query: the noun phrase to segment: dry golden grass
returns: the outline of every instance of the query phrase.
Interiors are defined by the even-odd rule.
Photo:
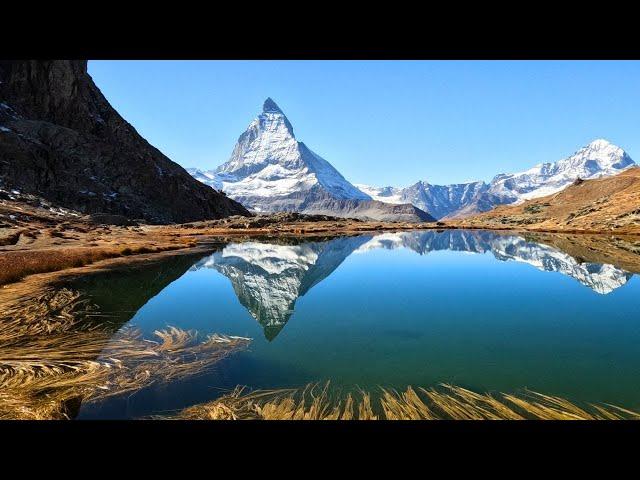
[[[0,419],[47,419],[66,418],[64,411],[65,403],[73,399],[81,399],[83,403],[97,401],[113,396],[136,391],[156,383],[167,382],[180,378],[200,374],[229,354],[247,345],[249,340],[244,338],[213,335],[199,342],[196,334],[173,328],[154,332],[159,340],[153,341],[143,339],[138,331],[130,329],[119,333],[114,340],[99,332],[81,332],[51,337],[34,337],[29,343],[13,344],[0,344]]]
[[[201,341],[195,332],[170,327],[155,332],[156,340],[144,339],[136,329],[126,328],[112,336],[113,325],[76,292],[66,289],[50,289],[26,303],[4,311],[0,323],[0,419],[70,419],[70,405],[86,402],[96,402],[112,396],[134,392],[152,385],[202,373],[228,355],[248,345],[250,339],[212,335]],[[251,392],[239,387],[214,401],[188,408],[170,418],[189,419],[348,420],[434,420],[438,419],[491,420],[508,419],[595,420],[640,419],[639,413],[608,404],[578,405],[565,399],[526,390],[518,393],[482,394],[451,385],[415,389],[409,386],[403,391],[382,388],[374,393],[361,390],[344,394],[330,389],[328,384],[310,384],[301,389],[260,390]]]
[[[485,213],[479,213],[470,217],[449,222],[450,226],[461,227],[534,230],[560,232],[586,232],[597,233],[640,234],[640,167],[633,167],[614,176],[588,180],[571,185],[557,193],[527,201],[517,205],[499,206]]]
[[[80,294],[65,288],[57,289],[48,287],[43,289],[36,295],[32,297],[28,296],[21,301],[1,303],[0,328],[0,342],[4,344],[11,341],[26,338],[30,336],[45,334],[61,333],[71,330],[91,330],[99,327],[104,330],[107,326],[97,309],[85,299],[80,298]],[[101,323],[91,322],[93,318],[100,319]]]
[[[434,388],[420,388],[416,390],[409,386],[403,393],[381,388],[377,395],[361,390],[356,393],[347,393],[345,397],[328,395],[328,384],[321,388],[314,384],[298,390],[255,391],[248,393],[240,387],[214,401],[185,409],[171,418],[194,420],[236,420],[251,419],[274,420],[378,420],[525,420],[603,420],[640,419],[639,413],[611,405],[587,405],[580,407],[567,400],[526,390],[518,394],[479,394],[460,387],[444,384]]]
[[[112,258],[120,255],[119,251],[113,248],[73,248],[21,251],[8,251],[0,253],[0,285],[17,281],[31,274],[49,272],[87,265],[103,259]]]
[[[124,328],[112,336],[112,327],[102,318],[97,321],[98,311],[75,292],[64,289],[48,291],[36,300],[3,315],[0,321],[0,419],[69,419],[68,404],[72,402],[94,402],[113,396],[136,391],[154,384],[202,373],[228,355],[248,345],[248,338],[211,335],[200,341],[196,332],[186,331],[171,327],[154,332],[157,340],[146,340],[136,329]]]
[[[171,250],[176,250],[195,246],[195,242],[181,242],[180,244],[155,246],[151,245],[145,245],[121,247],[73,247],[55,248],[40,250],[24,250],[0,252],[0,285],[18,281],[31,274],[51,272],[72,268],[82,267],[102,260],[124,256],[151,253],[156,253]]]

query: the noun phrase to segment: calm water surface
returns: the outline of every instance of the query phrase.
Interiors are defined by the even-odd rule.
[[[482,391],[511,391],[525,387],[582,401],[605,401],[635,408],[640,407],[640,279],[612,265],[585,263],[551,246],[530,242],[519,236],[479,231],[420,232],[392,233],[287,244],[252,241],[225,245],[207,257],[178,257],[158,266],[84,280],[76,285],[106,310],[119,313],[124,324],[137,326],[147,334],[171,324],[186,329],[252,337],[251,348],[228,358],[206,375],[147,389],[132,396],[81,407],[79,418],[131,418],[178,409],[215,398],[224,389],[240,384],[256,388],[294,386],[325,379],[343,387],[428,386],[444,381]]]

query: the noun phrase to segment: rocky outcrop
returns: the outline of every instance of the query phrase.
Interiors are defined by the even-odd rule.
[[[456,212],[468,205],[475,204],[476,200],[487,188],[487,184],[483,182],[476,182],[448,185],[432,185],[425,181],[419,181],[414,184],[405,188],[389,187],[374,187],[362,184],[355,184],[358,188],[376,200],[396,204],[409,203],[426,212],[437,219],[445,218],[453,212]]]
[[[220,218],[235,214],[249,215],[243,206],[210,187],[196,181],[183,169],[142,138],[111,106],[88,74],[86,61],[0,61],[0,180],[6,187],[38,195],[59,205],[86,213],[107,213],[145,220],[152,223],[168,223]]]
[[[435,219],[427,213],[409,203],[399,204],[390,204],[374,200],[336,199],[325,193],[317,192],[318,193],[306,199],[302,205],[302,211],[308,214],[331,215],[337,215],[341,217],[368,220],[388,222],[433,222]]]

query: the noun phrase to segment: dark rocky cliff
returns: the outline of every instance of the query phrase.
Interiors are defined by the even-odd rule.
[[[131,218],[141,218],[154,223],[168,223],[220,218],[231,215],[249,215],[243,206],[210,187],[195,180],[181,167],[147,142],[111,106],[87,73],[87,61],[0,61],[0,185],[38,195],[60,205],[87,213],[101,212],[124,215]]]

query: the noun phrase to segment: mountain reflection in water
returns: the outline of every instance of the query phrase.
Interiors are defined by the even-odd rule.
[[[529,241],[518,235],[504,235],[486,231],[449,230],[442,232],[433,231],[388,233],[338,238],[325,241],[312,241],[295,245],[287,245],[252,241],[230,245],[195,264],[192,269],[208,268],[217,270],[231,280],[234,291],[240,302],[264,329],[265,337],[269,340],[274,339],[293,314],[296,300],[328,276],[352,253],[378,249],[409,249],[421,255],[443,250],[477,253],[492,253],[499,261],[514,261],[526,263],[542,271],[563,273],[600,294],[607,294],[627,283],[633,274],[612,265],[582,262],[570,255],[550,246]]]

